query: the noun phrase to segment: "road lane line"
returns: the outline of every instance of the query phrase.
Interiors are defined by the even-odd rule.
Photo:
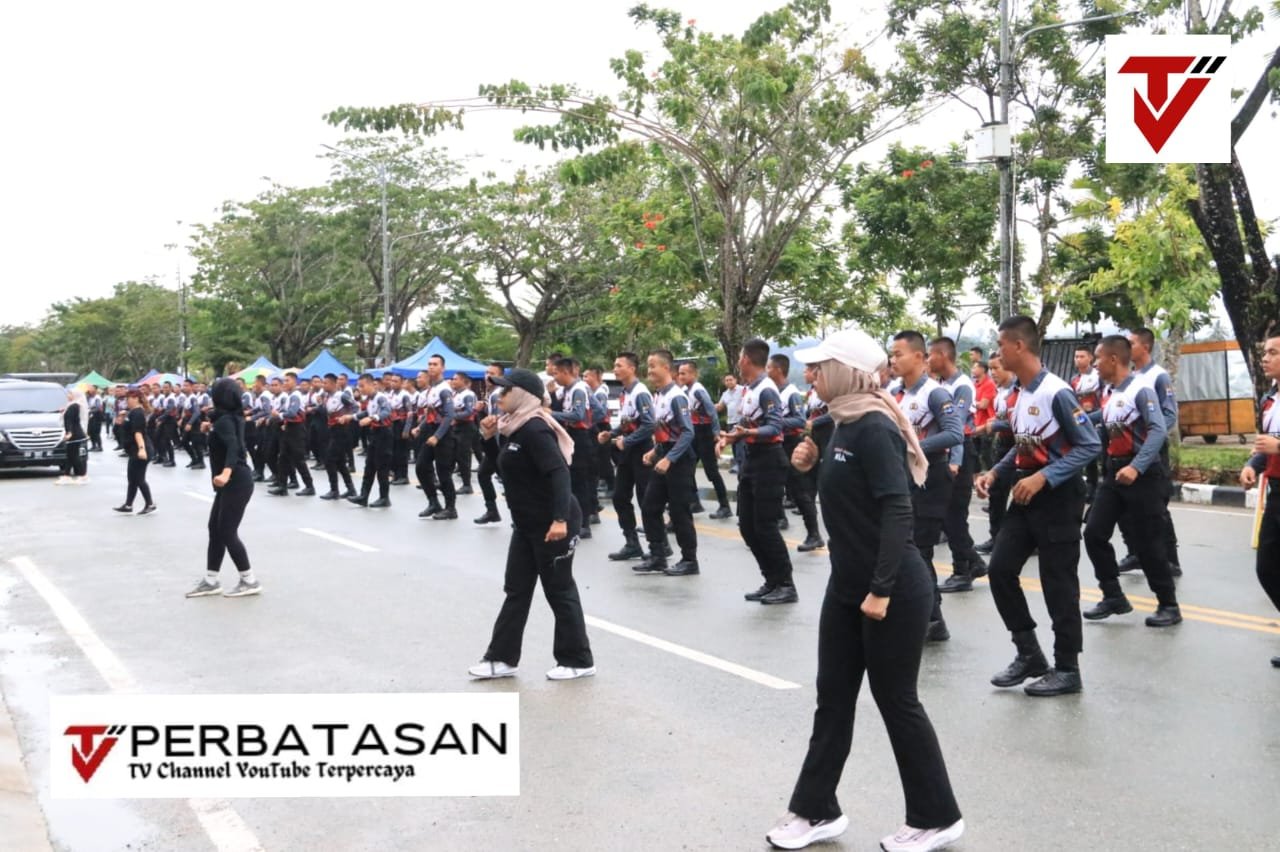
[[[96,669],[111,691],[129,693],[137,691],[138,683],[114,652],[104,644],[77,609],[28,557],[16,557],[9,560],[44,600],[68,634]],[[265,848],[228,801],[213,799],[188,799],[187,803],[215,848],[221,852],[262,852]]]
[[[586,622],[591,626],[640,643],[725,672],[767,687],[779,690],[800,688],[800,685],[681,645],[592,616],[586,615]]]
[[[207,495],[189,491],[184,491],[183,494],[194,499],[210,504],[214,503],[214,498]]]
[[[299,528],[299,531],[338,544],[366,553],[373,553],[380,552],[378,548],[367,545],[322,531],[311,528]]]

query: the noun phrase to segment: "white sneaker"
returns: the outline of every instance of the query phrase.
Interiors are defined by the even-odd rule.
[[[80,485],[85,485],[89,483],[89,478],[86,474],[85,476],[78,477],[73,480],[73,484]]]
[[[519,668],[500,661],[483,660],[468,669],[468,673],[473,677],[479,679],[490,679],[515,676]]]
[[[69,476],[63,475],[58,476],[53,483],[55,485],[65,485],[72,480]]]
[[[947,847],[960,838],[964,832],[964,820],[959,820],[953,824],[944,828],[918,829],[905,824],[893,835],[882,839],[881,848],[887,852],[929,852]]]
[[[849,823],[847,816],[843,815],[835,819],[814,821],[788,812],[776,826],[766,834],[767,841],[775,847],[783,849],[802,849],[816,842],[837,837],[847,830]]]
[[[596,673],[596,668],[593,666],[585,668],[575,668],[563,666],[556,666],[546,673],[547,679],[554,680],[568,680],[586,677],[593,677]]]

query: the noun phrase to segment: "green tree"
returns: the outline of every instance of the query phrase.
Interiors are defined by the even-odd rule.
[[[0,374],[14,372],[37,372],[46,370],[45,356],[41,349],[38,329],[29,325],[15,326],[0,326]]]
[[[787,279],[777,274],[794,238],[823,218],[832,187],[848,173],[850,160],[863,146],[909,123],[921,108],[916,98],[905,98],[868,60],[862,49],[848,44],[831,26],[827,0],[796,0],[759,18],[740,36],[718,36],[701,31],[677,12],[638,4],[628,14],[637,24],[652,28],[661,40],[665,56],[651,64],[640,50],[630,50],[610,64],[622,87],[617,99],[585,93],[572,85],[533,85],[520,81],[482,87],[476,106],[553,115],[556,122],[519,129],[516,138],[530,144],[582,151],[636,138],[654,144],[680,172],[694,207],[695,237],[705,270],[699,283],[718,308],[717,338],[726,357],[732,359],[764,313],[782,306],[792,297],[774,292]],[[380,108],[342,108],[327,116],[333,124],[379,131],[429,132],[462,123],[457,102]],[[795,271],[832,266],[825,264],[796,264]]]
[[[95,369],[109,377],[136,378],[152,368],[177,369],[179,357],[179,298],[177,293],[152,282],[130,282],[117,284],[111,297],[96,299],[78,299],[53,304],[40,330],[41,344],[51,368],[81,373]]]

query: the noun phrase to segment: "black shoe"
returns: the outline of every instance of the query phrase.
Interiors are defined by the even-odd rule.
[[[315,496],[316,492],[313,486],[308,486],[297,492],[296,496]]]
[[[144,507],[138,514],[140,516],[144,516],[155,513],[157,510],[157,506],[153,504]]]
[[[1024,691],[1027,695],[1039,697],[1048,697],[1081,692],[1083,687],[1081,677],[1078,671],[1061,671],[1055,668],[1051,670],[1040,679],[1024,687]]]
[[[973,577],[962,574],[954,573],[939,585],[939,591],[943,593],[952,593],[967,592],[973,590]]]
[[[255,473],[252,478],[252,482],[264,482],[265,478],[263,474],[259,473]]]
[[[790,510],[796,508],[796,504],[793,500],[789,499],[785,499],[781,507],[785,510]]]
[[[1096,621],[1104,619],[1112,615],[1120,615],[1132,612],[1133,608],[1126,596],[1122,595],[1118,597],[1104,597],[1090,609],[1083,612],[1083,618]]]
[[[636,573],[641,574],[646,574],[665,573],[668,567],[668,563],[664,557],[655,555],[651,555],[644,558],[642,562],[632,566],[632,570]]]
[[[796,588],[792,585],[780,585],[775,588],[760,598],[760,603],[766,605],[783,604],[798,603],[798,596]]]
[[[370,508],[387,508],[391,506],[391,502],[388,498],[382,497],[367,505]]]
[[[349,502],[362,507],[368,507],[368,497],[361,495],[358,496],[350,496],[346,498]]]
[[[1029,678],[1036,678],[1047,674],[1050,670],[1048,663],[1042,652],[1037,649],[1032,654],[1026,655],[1019,653],[1008,667],[992,677],[990,682],[995,686],[1005,688],[1019,685]]]
[[[1170,573],[1172,577],[1177,578],[1183,576],[1183,571],[1177,562],[1170,562],[1169,567]]]
[[[1179,607],[1175,605],[1171,606],[1157,606],[1156,612],[1145,619],[1146,626],[1153,627],[1167,627],[1175,625],[1182,622],[1182,618]]]
[[[267,494],[274,496],[289,496],[289,493],[287,489],[280,487],[269,488]]]
[[[726,505],[722,505],[719,509],[709,515],[709,518],[717,520],[726,519],[733,517],[733,513],[730,507]]]
[[[578,538],[581,540],[590,539],[593,537],[589,526],[584,526],[580,531]]]
[[[297,481],[290,481],[288,485],[288,490],[299,490],[301,486]]]
[[[316,462],[316,464],[312,465],[311,470],[316,471],[323,471],[325,467],[323,463]]]
[[[626,561],[643,558],[645,555],[638,543],[638,540],[629,540],[624,544],[623,548],[616,552],[608,554],[608,559],[612,561]]]
[[[925,636],[926,642],[943,642],[950,640],[950,634],[948,629],[944,620],[940,619],[936,621],[930,621]]]
[[[359,495],[356,491],[352,489],[348,489],[342,496],[348,500],[359,497]]]
[[[705,507],[699,502],[694,504],[691,508],[691,514],[696,514],[705,513],[706,511]]]
[[[765,583],[755,591],[744,594],[744,600],[752,602],[759,602],[765,596],[773,591],[775,587],[767,583]]]
[[[340,496],[337,491],[332,490],[322,495],[318,499],[328,501],[337,500]]]
[[[397,477],[399,478],[392,479],[389,484],[393,486],[404,486],[410,484],[409,479],[404,477]]]
[[[483,524],[501,522],[502,519],[498,512],[493,508],[489,508],[483,515],[473,520],[473,523],[478,524]]]
[[[783,531],[788,530],[790,525],[789,521],[785,515],[779,521],[778,529]]]
[[[674,534],[675,530],[673,523],[667,522],[664,527],[666,534]]]
[[[969,573],[972,579],[977,579],[987,575],[988,571],[988,566],[984,560],[978,558],[968,562]]]
[[[1271,658],[1271,664],[1273,667],[1280,668],[1280,656]]]
[[[197,470],[201,470],[206,469],[206,464],[203,462],[198,462],[190,466],[190,469]]]
[[[974,551],[983,555],[990,555],[994,548],[994,539],[990,539],[975,546]]]
[[[459,495],[472,495],[474,492],[470,485],[464,485],[457,489],[456,494]]]
[[[167,461],[162,463],[162,467],[167,468],[172,468],[176,467],[176,463],[172,461]]]
[[[193,469],[196,467],[196,463],[193,461],[188,463],[185,467],[185,469]]]
[[[432,515],[432,519],[437,521],[446,520],[453,520],[458,518],[458,515],[454,507],[447,507]]]
[[[1140,562],[1137,556],[1133,554],[1127,554],[1118,564],[1118,572],[1123,573],[1140,570],[1141,568]]]
[[[682,560],[675,565],[668,568],[663,572],[670,576],[681,576],[696,575],[700,573],[699,564],[695,561]]]
[[[815,534],[811,534],[806,537],[803,543],[796,547],[799,553],[810,552],[817,549],[825,547],[825,543],[821,537]]]
[[[133,511],[132,506],[125,504],[117,507],[113,507],[113,511],[118,513],[125,514],[131,514]]]
[[[419,514],[419,517],[430,517],[445,510],[437,501],[431,501],[423,512]]]
[[[601,521],[600,517],[598,513],[592,513],[588,518],[588,525],[600,525]]]

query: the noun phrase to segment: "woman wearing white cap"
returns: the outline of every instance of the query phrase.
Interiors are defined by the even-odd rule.
[[[893,748],[906,802],[906,824],[880,843],[887,852],[925,852],[946,847],[960,837],[964,828],[935,732],[917,696],[917,676],[934,595],[926,564],[912,542],[911,485],[923,483],[927,464],[914,432],[891,397],[880,388],[877,372],[887,361],[883,348],[863,332],[851,330],[833,334],[816,347],[795,352],[795,358],[814,367],[817,393],[828,405],[836,427],[824,450],[819,477],[821,504],[828,532],[832,570],[822,606],[819,629],[817,705],[810,745],[786,815],[766,836],[777,848],[796,849],[843,833],[848,825],[835,793],[851,746],[856,702],[865,672]],[[818,447],[808,438],[794,451],[793,464],[804,471],[817,462]]]

